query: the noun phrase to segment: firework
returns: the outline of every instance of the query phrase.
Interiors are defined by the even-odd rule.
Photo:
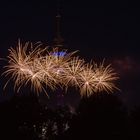
[[[111,65],[104,66],[104,60],[99,66],[95,63],[90,63],[85,66],[84,70],[80,73],[79,74],[79,78],[80,76],[79,82],[80,92],[82,96],[84,95],[89,96],[94,93],[98,92],[105,91],[109,93],[109,92],[113,92],[114,89],[119,89],[115,86],[114,81],[116,81],[118,79],[117,75],[111,67]]]
[[[114,83],[118,78],[116,74],[110,65],[104,66],[104,62],[99,65],[95,63],[90,63],[86,64],[84,60],[79,58],[79,57],[74,56],[76,52],[76,51],[69,53],[68,54],[66,50],[61,50],[60,52],[58,48],[54,48],[50,51],[49,52],[46,46],[42,48],[42,44],[41,43],[33,44],[28,42],[23,45],[19,41],[16,49],[11,48],[9,49],[8,64],[5,68],[7,70],[3,73],[6,77],[10,75],[10,79],[7,82],[4,87],[5,88],[9,82],[9,81],[13,79],[15,83],[13,88],[19,92],[22,86],[25,86],[30,85],[31,89],[38,93],[39,93],[43,91],[47,94],[46,89],[48,87],[53,90],[54,90],[59,86],[66,89],[69,87],[75,87],[80,90],[81,96],[85,96],[83,95],[89,96],[94,93],[104,91],[111,92],[115,89],[117,89]]]
[[[101,91],[105,91],[109,93],[109,92],[113,92],[114,89],[119,89],[115,86],[114,82],[119,78],[116,73],[115,74],[113,67],[112,69],[111,65],[104,66],[104,62],[99,65],[100,66],[95,65],[95,85],[96,91],[101,92]]]
[[[79,59],[79,57],[74,57],[67,63],[65,71],[63,75],[63,82],[67,88],[68,86],[72,86],[76,87],[80,85],[79,84],[78,80],[80,75],[78,74],[81,73],[84,69],[84,65],[85,61],[83,59]]]
[[[53,48],[53,50],[49,52],[48,53],[47,58],[52,62],[51,67],[51,73],[53,77],[57,82],[56,81],[57,85],[58,85],[62,87],[63,87],[64,82],[63,79],[65,74],[67,70],[66,69],[70,60],[71,60],[73,56],[76,52],[76,51],[69,53],[67,53],[67,50],[61,50],[60,52],[58,48]]]
[[[78,79],[79,83],[79,86],[81,95],[84,96],[82,95],[90,96],[91,94],[96,92],[95,84],[95,80],[96,76],[94,71],[93,70],[93,65],[89,64],[86,64],[83,70],[83,72],[82,70],[79,74],[79,81]]]
[[[26,85],[30,80],[31,82],[31,88],[34,87],[34,89],[38,92],[42,91],[43,88],[41,82],[42,81],[39,77],[37,73],[38,73],[38,68],[37,70],[34,66],[35,63],[34,62],[35,60],[39,61],[38,56],[42,53],[40,52],[45,51],[38,47],[42,44],[38,44],[34,50],[33,48],[33,44],[28,42],[23,46],[19,40],[16,50],[15,50],[12,48],[9,49],[8,64],[8,66],[6,66],[7,69],[3,74],[7,75],[5,76],[11,75],[11,77],[5,85],[4,89],[8,83],[11,79],[13,79],[15,83],[14,88],[15,90],[16,88],[18,93],[20,89],[23,85]]]

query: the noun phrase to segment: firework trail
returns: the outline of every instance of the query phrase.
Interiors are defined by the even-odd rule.
[[[95,80],[96,86],[95,86],[97,91],[102,92],[100,91],[105,91],[109,93],[109,92],[113,92],[114,89],[119,89],[115,86],[114,82],[119,78],[112,68],[111,65],[104,66],[104,62],[102,63],[98,66],[94,66],[96,67],[95,70],[95,76],[96,76]]]
[[[80,91],[82,96],[87,95],[85,96],[89,96],[94,93],[98,92],[105,91],[109,93],[109,92],[113,92],[114,89],[118,89],[117,88],[114,83],[114,80],[115,82],[118,78],[117,75],[111,67],[111,65],[104,66],[104,62],[99,65],[99,66],[95,63],[91,64],[93,63],[86,64],[85,68],[84,69],[80,74],[79,72],[79,85]]]
[[[79,87],[79,83],[78,79],[79,81],[79,75],[80,77],[79,73],[80,73],[84,70],[84,66],[85,62],[84,60],[79,58],[80,57],[74,57],[67,63],[66,67],[65,72],[63,76],[63,82],[67,88],[69,86]]]
[[[38,93],[38,94],[43,91],[47,94],[46,90],[48,86],[51,90],[54,90],[59,86],[66,89],[69,87],[75,87],[80,90],[81,97],[82,96],[89,96],[93,94],[94,93],[104,91],[109,92],[113,92],[113,90],[117,88],[114,83],[118,78],[117,75],[111,67],[110,65],[104,66],[104,62],[99,65],[95,63],[88,63],[86,64],[84,60],[79,58],[75,56],[76,51],[69,53],[68,54],[66,50],[61,50],[60,52],[58,48],[54,48],[50,51],[48,51],[48,49],[45,45],[45,47],[40,43],[33,44],[28,42],[23,45],[19,41],[17,46],[16,49],[10,48],[9,50],[9,54],[7,58],[8,60],[8,64],[9,65],[5,66],[6,70],[3,74],[3,75],[8,76],[10,76],[10,78],[6,83],[4,87],[5,88],[10,81],[14,79],[14,88],[18,93],[23,85],[24,86],[30,85],[31,89]]]
[[[7,69],[3,74],[7,75],[5,76],[11,75],[11,77],[6,83],[4,88],[5,88],[10,80],[13,79],[15,83],[14,88],[16,91],[16,88],[18,93],[20,89],[23,85],[26,85],[30,80],[31,82],[31,88],[33,88],[38,92],[42,91],[43,87],[41,83],[42,81],[40,77],[39,79],[38,71],[38,67],[34,67],[36,63],[34,63],[35,60],[39,61],[38,57],[41,52],[44,51],[40,48],[39,48],[41,44],[38,44],[34,50],[33,48],[33,44],[28,42],[23,46],[19,40],[16,50],[15,50],[12,48],[9,49],[8,64],[6,67]]]

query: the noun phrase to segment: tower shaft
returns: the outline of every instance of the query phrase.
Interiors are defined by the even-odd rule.
[[[59,6],[58,4],[57,11],[56,19],[56,23],[55,27],[56,25],[55,30],[55,35],[54,42],[53,43],[54,47],[63,47],[63,41],[64,41],[61,35],[60,29],[61,25],[60,24],[61,16],[59,10],[60,12]]]

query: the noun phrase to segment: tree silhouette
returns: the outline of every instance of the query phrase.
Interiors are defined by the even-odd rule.
[[[73,119],[71,123],[69,132],[70,138],[68,139],[76,139],[80,138],[89,139],[100,139],[104,138],[111,139],[126,138],[127,130],[127,114],[125,110],[122,105],[121,101],[115,96],[109,94],[103,93],[99,95],[94,95],[89,98],[82,98],[78,109],[77,110],[77,114]]]
[[[86,139],[92,139],[97,140],[106,139],[110,140],[127,139],[131,138],[132,139],[140,138],[139,132],[140,128],[140,108],[136,108],[128,114],[127,110],[120,99],[116,96],[111,94],[102,93],[100,94],[95,94],[90,97],[85,97],[81,98],[80,103],[74,114],[72,114],[70,108],[67,106],[57,106],[54,108],[49,108],[39,102],[38,97],[30,95],[31,96],[14,96],[11,100],[0,103],[0,109],[1,115],[0,124],[1,132],[0,139],[4,138],[6,140],[10,138],[16,140],[58,140]]]
[[[129,126],[130,124],[130,129],[129,134],[132,138],[133,136],[133,139],[140,139],[140,107],[134,107],[136,108],[132,110],[130,114],[130,122]]]

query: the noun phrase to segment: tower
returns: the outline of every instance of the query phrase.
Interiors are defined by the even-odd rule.
[[[56,47],[63,47],[63,41],[64,41],[61,35],[60,30],[60,22],[61,18],[59,5],[59,1],[58,0],[57,6],[57,10],[56,19],[55,32],[55,37],[53,41],[53,46]]]

